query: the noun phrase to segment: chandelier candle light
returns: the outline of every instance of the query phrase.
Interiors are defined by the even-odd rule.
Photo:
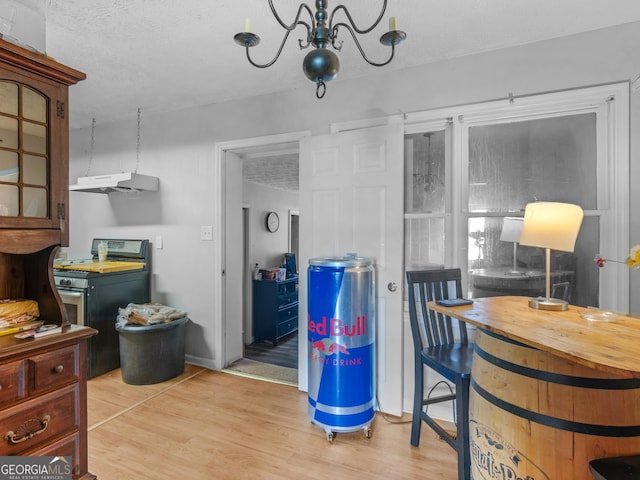
[[[247,58],[251,65],[260,68],[266,68],[272,65],[277,61],[290,34],[299,24],[307,29],[307,40],[299,39],[300,49],[306,49],[312,44],[315,48],[306,55],[303,64],[303,71],[308,78],[317,84],[316,93],[317,98],[323,98],[326,91],[326,82],[335,78],[339,71],[340,65],[338,57],[329,47],[340,52],[343,42],[338,40],[339,27],[345,28],[351,35],[360,53],[366,62],[373,66],[380,67],[384,66],[391,62],[394,56],[396,45],[406,39],[406,33],[397,29],[397,23],[395,17],[389,18],[389,30],[381,36],[380,43],[391,48],[391,54],[385,62],[376,63],[367,58],[355,34],[366,34],[372,31],[380,22],[386,10],[387,0],[384,0],[381,12],[376,20],[369,28],[361,29],[356,26],[347,8],[343,5],[336,6],[328,16],[327,0],[315,0],[315,14],[309,6],[305,3],[300,4],[294,21],[290,24],[286,24],[277,13],[273,4],[273,0],[268,0],[273,15],[286,32],[274,58],[269,63],[259,64],[253,61],[250,55],[249,49],[260,44],[260,37],[251,32],[251,20],[246,18],[244,31],[236,34],[233,38],[237,44],[246,48]],[[334,24],[334,15],[339,11],[343,11],[348,23],[338,21]],[[300,17],[306,12],[310,16],[309,23]]]
[[[584,214],[582,208],[573,204],[553,202],[534,202],[526,205],[522,230],[519,241],[521,245],[546,248],[546,297],[530,298],[529,306],[536,309],[562,311],[568,309],[568,302],[558,299],[550,298],[550,249],[573,252]]]

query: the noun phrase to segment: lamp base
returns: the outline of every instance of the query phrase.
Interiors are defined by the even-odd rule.
[[[558,299],[542,297],[535,298],[529,298],[529,307],[535,309],[551,311],[564,311],[568,310],[568,302]]]

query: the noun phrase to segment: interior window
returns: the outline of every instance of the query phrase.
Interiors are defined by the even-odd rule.
[[[599,269],[594,262],[595,255],[608,251],[609,258],[626,257],[628,238],[627,180],[624,172],[628,170],[628,107],[627,86],[601,87],[527,97],[523,102],[493,102],[407,115],[405,129],[405,270],[461,266],[467,293],[471,297],[502,295],[536,296],[545,294],[545,259],[543,249],[518,245],[510,229],[521,220],[527,202],[550,201],[573,203],[582,207],[585,216],[574,252],[552,252],[552,296],[565,299],[576,305],[625,310],[628,306],[628,277],[613,269]]]
[[[405,136],[405,236],[407,240],[405,248],[405,265],[418,267],[440,267],[444,265],[445,185],[445,130],[409,134]]]
[[[469,251],[468,261],[471,296],[508,295],[545,296],[545,270],[544,251],[539,248],[518,246],[515,238],[504,238],[505,217],[521,217],[527,203],[534,201],[566,202],[579,205],[585,210],[596,210],[596,113],[590,113],[470,127],[469,132]],[[598,275],[591,275],[594,253],[598,251],[599,231],[585,224],[574,252],[553,252],[551,286],[556,289],[554,297],[561,297],[573,304],[585,306],[597,304]],[[585,273],[579,277],[578,268]]]

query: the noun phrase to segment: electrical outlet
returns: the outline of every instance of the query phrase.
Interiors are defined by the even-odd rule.
[[[203,241],[212,241],[213,239],[213,227],[211,226],[201,226],[201,232],[200,239]]]

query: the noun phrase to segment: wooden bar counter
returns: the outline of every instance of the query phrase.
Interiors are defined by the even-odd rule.
[[[588,464],[591,459],[640,453],[640,319],[621,315],[613,321],[589,321],[579,314],[598,312],[573,305],[565,312],[536,310],[528,307],[528,297],[501,296],[475,299],[473,306],[443,307],[430,302],[429,307],[477,327],[470,396],[470,406],[472,477],[476,480],[498,479],[503,480],[591,480]]]

